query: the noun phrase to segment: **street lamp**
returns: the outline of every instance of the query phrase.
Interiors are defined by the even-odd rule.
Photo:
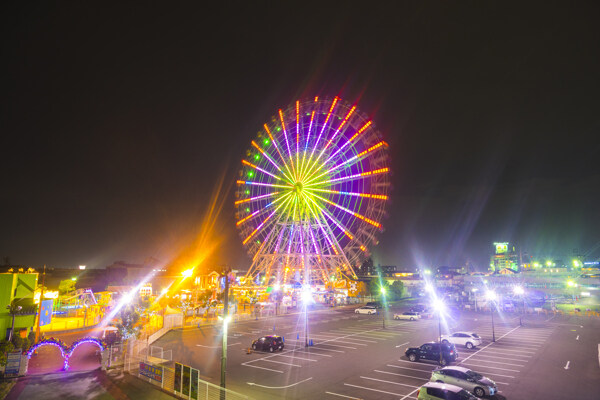
[[[490,304],[492,326],[493,340],[494,343],[495,341],[495,332],[493,314],[494,316],[493,309],[493,305],[494,303],[497,299],[497,294],[493,291],[492,290],[488,290],[486,294],[486,298]]]
[[[478,291],[478,288],[472,288],[471,290],[473,294],[475,303],[475,310],[477,313],[477,296],[476,292]]]
[[[386,301],[385,299],[386,291],[385,287],[382,286],[380,289],[383,301],[382,315],[383,317],[382,321],[383,325],[383,329],[385,329],[385,309]]]
[[[309,343],[308,338],[308,306],[312,299],[312,294],[309,287],[305,287],[303,290],[302,295],[302,300],[304,304],[305,314],[305,347],[308,347]]]
[[[515,295],[519,296],[521,298],[522,302],[522,311],[520,316],[519,317],[520,326],[522,326],[522,315],[524,312],[525,307],[524,300],[524,288],[520,286],[516,286],[513,290]]]
[[[440,356],[440,366],[442,363],[442,359],[443,355],[442,351],[441,334],[441,316],[445,306],[442,300],[437,298],[433,300],[433,307],[436,312],[437,312],[438,316],[438,331],[439,335],[438,337]]]
[[[223,317],[219,316],[218,319],[223,321],[222,344],[221,370],[221,381],[220,386],[225,390],[226,384],[226,373],[227,351],[228,322],[229,323],[232,317],[227,314],[229,310],[225,309],[224,312],[225,313]],[[222,396],[224,393],[224,391],[221,391]]]

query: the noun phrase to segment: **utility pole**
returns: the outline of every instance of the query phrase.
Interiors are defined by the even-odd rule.
[[[36,332],[35,340],[36,344],[39,340],[40,334],[40,324],[42,305],[44,291],[45,283],[45,274],[46,266],[45,264],[43,269],[42,284],[39,305],[38,316]],[[49,311],[52,313],[53,309]]]

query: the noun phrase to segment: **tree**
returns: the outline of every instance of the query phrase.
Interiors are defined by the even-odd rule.
[[[75,290],[75,283],[76,282],[71,279],[66,279],[68,280],[62,280],[59,284],[59,294],[62,295],[66,294]]]
[[[7,362],[7,353],[12,351],[14,350],[14,346],[12,342],[4,340],[0,342],[0,365],[5,366]]]
[[[390,287],[391,296],[395,299],[399,299],[403,297],[404,287],[404,285],[402,281],[397,280],[393,282],[393,283]]]
[[[387,293],[388,289],[388,285],[387,281],[383,279],[381,280],[376,277],[371,279],[369,283],[368,290],[371,296],[377,296],[381,295],[381,288],[384,288]]]
[[[140,314],[136,312],[133,306],[126,306],[122,308],[119,314],[121,321],[117,327],[122,337],[126,339],[133,338],[137,338],[140,333],[140,325],[139,327]]]

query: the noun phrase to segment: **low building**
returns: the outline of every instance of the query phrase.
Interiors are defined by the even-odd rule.
[[[37,286],[38,278],[38,273],[0,273],[0,336],[4,335],[1,339],[8,338],[10,330],[12,326],[13,316],[9,309],[12,304],[14,312],[14,324],[15,332],[19,332],[22,336],[27,334],[34,327],[37,307],[34,303],[34,294]]]

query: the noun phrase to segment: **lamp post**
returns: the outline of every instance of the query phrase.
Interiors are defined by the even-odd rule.
[[[312,297],[312,295],[309,287],[305,287],[303,290],[302,295],[302,300],[304,304],[304,308],[305,332],[305,347],[309,347],[308,332],[308,306]]]
[[[490,290],[486,293],[486,297],[488,301],[489,304],[490,302],[491,318],[492,324],[493,342],[495,342],[495,332],[493,314],[494,316],[493,309],[493,305],[497,298],[497,296],[495,292],[491,290]]]
[[[385,328],[385,316],[386,298],[385,300],[386,291],[385,287],[382,286],[380,289],[383,301],[382,310],[382,314],[383,318],[382,319],[382,326],[384,330]]]
[[[475,310],[477,313],[477,296],[476,292],[478,291],[478,288],[472,288],[471,290],[473,294],[474,298],[475,306]]]
[[[220,385],[224,390],[226,386],[226,374],[227,352],[227,344],[228,328],[228,324],[232,318],[227,314],[227,310],[225,309],[223,317],[218,318],[223,321],[222,344],[221,370],[221,380]],[[225,391],[221,389],[221,399],[225,399]]]
[[[438,317],[438,339],[440,355],[440,358],[439,362],[441,366],[442,364],[443,352],[442,353],[441,331],[441,315],[443,311],[444,307],[444,305],[443,301],[437,298],[433,301],[433,306],[436,311],[437,311]]]
[[[513,293],[521,297],[522,303],[522,308],[521,312],[519,316],[519,321],[521,327],[522,325],[522,315],[524,312],[525,305],[524,302],[524,291],[523,287],[519,286],[516,286],[513,291],[515,292]]]

